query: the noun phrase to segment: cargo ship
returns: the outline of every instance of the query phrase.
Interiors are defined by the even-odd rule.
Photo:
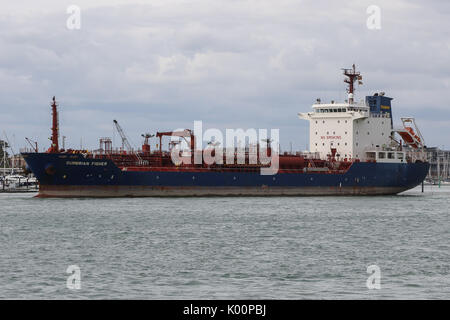
[[[100,149],[92,151],[59,148],[58,104],[53,96],[52,105],[52,126],[51,147],[45,152],[27,152],[22,154],[27,164],[27,169],[33,172],[39,182],[39,197],[135,197],[158,196],[293,196],[352,195],[385,195],[396,194],[415,187],[422,183],[430,168],[426,158],[424,139],[413,118],[401,118],[402,127],[394,128],[391,100],[381,91],[356,102],[354,97],[355,83],[361,84],[362,76],[354,66],[343,71],[348,97],[344,102],[322,103],[319,98],[312,106],[312,111],[298,114],[299,118],[309,121],[309,152],[280,152],[278,145],[273,146],[270,139],[264,139],[265,143],[239,148],[207,148],[198,150],[196,136],[192,130],[157,132],[153,135],[144,134],[142,147],[136,150],[132,148],[123,130],[115,119],[114,123],[122,139],[122,148],[113,148],[111,138],[100,138]],[[190,149],[181,152],[182,161],[174,161],[173,151],[177,141],[171,141],[167,150],[162,149],[163,136],[185,140]],[[193,161],[200,153],[200,158],[207,151],[222,162]],[[151,150],[149,141],[153,136],[160,140],[155,149]],[[273,167],[277,168],[268,173],[263,171]]]

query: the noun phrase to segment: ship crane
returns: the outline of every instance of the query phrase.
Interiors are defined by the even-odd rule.
[[[150,154],[150,148],[149,139],[155,136],[154,134],[145,133],[145,134],[140,135],[144,138],[144,142],[142,146],[142,150],[143,154]]]
[[[32,140],[27,137],[25,137],[26,140],[30,145],[34,151],[34,152],[38,153],[38,146],[37,142]]]
[[[135,155],[137,159],[139,164],[142,164],[143,162],[142,158],[140,156],[137,152],[134,152],[132,147],[127,138],[123,130],[119,124],[118,124],[117,120],[113,120],[113,121],[118,132],[121,137],[122,141],[122,144],[126,147],[129,152],[134,154]]]
[[[159,152],[160,164],[162,167],[162,137],[165,136],[179,137],[183,138],[188,144],[188,140],[185,138],[190,138],[190,142],[191,160],[192,165],[194,162],[194,157],[195,141],[195,137],[191,129],[186,129],[182,131],[157,132],[155,137],[159,138]]]
[[[146,133],[141,135],[144,139],[144,144],[149,144],[149,138],[151,138],[155,136],[154,134],[153,134]]]
[[[266,142],[266,152],[268,157],[271,157],[271,151],[272,153],[271,147],[271,143],[273,140],[269,138],[265,138],[267,139],[261,139],[261,141]]]

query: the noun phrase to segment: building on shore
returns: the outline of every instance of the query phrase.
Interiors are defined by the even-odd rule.
[[[11,156],[9,160],[13,167],[17,169],[21,169],[25,167],[26,165],[26,163],[24,159],[21,154],[17,154],[12,156]]]
[[[450,181],[450,150],[442,150],[437,147],[426,148],[428,154],[428,158],[430,163],[430,169],[427,179],[433,181]]]
[[[5,164],[1,163],[0,170],[0,175],[8,175],[13,173],[17,173],[19,174],[23,173],[23,169],[26,167],[26,163],[21,154],[15,154],[17,155],[9,156],[7,159]]]

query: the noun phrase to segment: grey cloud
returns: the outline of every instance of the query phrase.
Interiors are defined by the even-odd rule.
[[[136,143],[143,131],[192,126],[192,120],[204,120],[206,126],[228,127],[276,127],[281,129],[282,145],[286,147],[290,141],[298,141],[297,148],[305,148],[304,137],[306,124],[297,118],[297,112],[307,110],[316,97],[321,97],[324,101],[346,99],[340,68],[356,63],[364,75],[364,85],[356,90],[359,97],[382,90],[394,97],[395,116],[414,115],[427,119],[421,126],[426,139],[436,144],[448,143],[444,137],[433,130],[434,122],[448,116],[449,62],[450,41],[447,3],[443,1],[378,1],[382,11],[382,29],[374,32],[366,28],[366,8],[372,1],[168,1],[160,2],[116,1],[113,6],[103,2],[97,7],[82,0],[82,30],[67,31],[65,7],[59,1],[48,1],[45,14],[0,15],[0,105],[3,127],[19,136],[35,135],[45,146],[50,120],[48,103],[52,95],[60,98],[62,112],[61,127],[77,146],[81,136],[86,143],[96,147],[96,137],[112,134],[106,130],[116,116]],[[432,119],[422,110],[434,107]],[[29,9],[38,5],[29,0]]]

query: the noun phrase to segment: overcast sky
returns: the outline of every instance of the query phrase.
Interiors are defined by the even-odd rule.
[[[306,149],[308,123],[298,118],[296,113],[309,111],[316,98],[341,101],[346,98],[341,68],[355,64],[362,74],[364,84],[356,88],[357,99],[381,90],[393,99],[393,112],[397,125],[401,116],[415,116],[428,145],[450,147],[450,2],[444,0],[422,1],[401,1],[239,0],[160,1],[114,0],[20,0],[10,1],[2,0],[0,7],[0,130],[7,133],[16,150],[26,146],[24,136],[37,140],[42,148],[48,148],[51,122],[49,102],[54,94],[60,103],[60,134],[67,136],[66,146],[79,148],[81,138],[85,147],[96,148],[100,136],[113,136],[113,119],[117,119],[136,146],[141,143],[140,133],[170,130],[182,127],[193,128],[193,120],[202,120],[205,128],[279,128],[282,148],[288,148],[291,141],[295,150]],[[381,30],[369,30],[366,26],[368,5],[378,5],[381,10]],[[81,7],[81,30],[69,30],[65,24],[70,15],[65,11],[70,4]]]

